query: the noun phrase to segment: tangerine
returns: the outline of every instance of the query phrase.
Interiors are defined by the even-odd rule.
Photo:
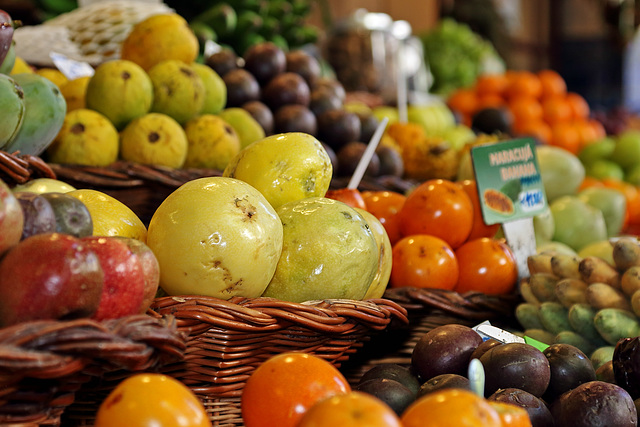
[[[463,115],[472,115],[478,108],[478,98],[476,93],[473,89],[463,88],[458,88],[447,98],[447,104],[449,108]]]
[[[434,236],[423,234],[405,237],[394,245],[392,251],[392,265],[390,287],[400,287],[411,286],[421,288],[434,288],[452,290],[458,281],[459,270],[457,260],[452,248],[443,240]]]
[[[561,122],[551,125],[551,137],[549,141],[549,144],[560,147],[576,155],[581,149],[581,136],[578,130],[574,124],[570,122]]]
[[[572,113],[572,117],[574,120],[581,119],[587,119],[590,114],[590,109],[589,105],[584,97],[577,93],[571,92],[567,93],[565,98],[567,103],[569,106]]]
[[[481,74],[477,79],[475,85],[475,90],[478,95],[483,95],[490,94],[502,96],[509,84],[509,81],[506,75],[502,73],[487,73],[485,74]]]
[[[567,92],[567,87],[566,83],[564,79],[557,71],[549,69],[545,69],[538,72],[537,74],[542,86],[542,96],[543,98],[555,96],[564,96]]]
[[[427,234],[441,238],[453,248],[457,247],[467,240],[473,226],[473,205],[465,191],[452,181],[441,179],[432,179],[424,182],[417,186],[407,197],[399,213],[400,229],[403,236],[409,236],[417,234]]]
[[[451,426],[462,427],[503,427],[498,412],[482,397],[470,391],[456,388],[450,388],[427,394],[419,398],[405,410],[401,417],[402,427],[447,427]]]
[[[243,390],[241,401],[242,418],[246,427],[295,427],[308,409],[318,402],[335,395],[349,393],[351,389],[349,384],[341,372],[329,362],[313,354],[294,352],[286,352],[271,357],[259,365],[248,379]]]
[[[392,245],[399,241],[402,237],[397,216],[407,197],[400,193],[392,191],[365,191],[361,193],[368,211],[374,215],[384,226]]]
[[[541,120],[534,121],[532,120],[523,123],[516,121],[513,128],[515,134],[521,136],[528,136],[533,137],[541,143],[546,144],[550,142],[552,135],[551,127],[545,122]]]
[[[509,76],[509,83],[506,92],[506,97],[510,99],[523,96],[527,96],[535,98],[540,98],[542,94],[542,84],[539,78],[535,73],[528,71],[517,71]]]
[[[566,97],[558,96],[551,97],[548,97],[542,100],[543,117],[546,122],[551,125],[556,123],[569,121],[573,116],[573,111]]]
[[[543,110],[539,101],[534,98],[526,96],[513,98],[509,103],[509,108],[516,122],[525,123],[531,121],[540,121],[543,117]]]
[[[363,426],[372,427],[401,427],[400,419],[388,405],[378,398],[370,394],[356,391],[345,394],[337,395],[323,400],[314,405],[304,414],[297,427],[359,427]]]
[[[460,271],[457,286],[453,289],[460,293],[472,291],[478,291],[490,295],[504,295],[513,291],[518,280],[518,270],[515,256],[509,246],[500,240],[488,238],[478,238],[467,242],[458,248],[455,252]]]

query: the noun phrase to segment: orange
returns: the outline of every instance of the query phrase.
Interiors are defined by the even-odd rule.
[[[592,127],[597,137],[596,139],[600,139],[605,137],[607,134],[603,124],[599,121],[595,119],[588,119],[587,121]]]
[[[483,74],[478,77],[476,81],[475,88],[477,94],[482,96],[483,95],[490,94],[502,96],[502,95],[507,88],[509,83],[508,77],[504,74],[498,73],[492,73],[488,74]]]
[[[500,107],[506,105],[506,101],[501,95],[493,93],[487,93],[485,94],[478,95],[477,102],[477,110],[488,108],[493,108]]]
[[[542,97],[563,96],[567,93],[567,89],[566,83],[564,79],[559,73],[554,70],[549,69],[545,69],[538,72],[537,74],[542,86]]]
[[[513,128],[514,133],[519,136],[528,136],[536,138],[540,142],[545,144],[550,142],[552,135],[551,127],[545,122],[541,120],[536,121],[528,121],[523,123],[516,121]]]
[[[397,214],[406,200],[406,196],[400,193],[391,191],[365,191],[361,193],[366,206],[366,210],[375,216],[383,225],[388,235],[392,245],[399,241],[402,237],[400,230]]]
[[[392,268],[390,282],[391,287],[402,287],[411,286],[421,288],[453,289],[457,283],[459,274],[457,260],[452,249],[444,240],[430,235],[423,234],[405,237],[394,245],[392,251]]]
[[[511,99],[516,97],[525,96],[536,98],[540,98],[542,94],[542,84],[538,76],[532,72],[528,71],[518,71],[509,76],[510,81],[505,93],[506,97]]]
[[[489,400],[488,402],[497,412],[500,418],[503,427],[532,427],[532,423],[528,413],[524,408],[511,403]]]
[[[516,122],[525,123],[529,121],[540,121],[543,117],[543,110],[541,104],[537,99],[527,96],[522,96],[511,99],[508,105],[511,112]]]
[[[484,221],[482,210],[478,194],[477,185],[476,180],[464,180],[457,183],[466,193],[472,202],[474,215],[473,216],[473,222],[472,229],[467,239],[467,240],[471,240],[482,237],[494,237],[498,231],[500,224],[487,225]]]
[[[586,175],[581,184],[578,188],[578,192],[590,187],[603,187],[605,186],[599,179]]]
[[[581,146],[581,137],[579,132],[573,123],[569,122],[561,122],[551,125],[551,136],[549,142],[549,144],[563,148],[576,155],[580,150]]]
[[[513,291],[517,282],[518,270],[515,256],[509,246],[500,240],[488,238],[479,238],[467,242],[454,251],[458,260],[459,274],[458,282],[454,290],[460,293],[472,291],[478,291],[490,295],[504,295]]]
[[[468,390],[449,388],[427,394],[419,398],[405,410],[401,417],[403,427],[503,427],[497,411],[482,397]]]
[[[577,130],[579,134],[580,138],[580,149],[584,148],[585,146],[597,141],[600,139],[600,134],[599,136],[598,131],[587,119],[578,119],[573,122],[574,126]]]
[[[260,364],[248,379],[243,390],[241,401],[242,418],[246,427],[295,427],[308,409],[319,401],[335,395],[349,393],[351,389],[349,384],[341,372],[329,362],[317,356],[311,354],[294,352],[288,352],[273,356]]]
[[[573,120],[582,119],[586,120],[590,114],[590,108],[585,98],[578,94],[573,92],[567,93],[565,98],[567,103],[569,106],[572,113]]]
[[[403,236],[409,236],[417,234],[429,234],[440,238],[449,244],[454,249],[467,240],[473,225],[473,205],[465,191],[452,181],[441,179],[433,179],[424,182],[416,187],[408,196],[399,213],[400,229]]]
[[[549,97],[542,100],[543,117],[546,122],[551,125],[561,122],[565,122],[571,120],[573,116],[573,111],[565,96],[554,96],[553,97]]]
[[[447,104],[449,108],[464,115],[471,115],[478,109],[478,98],[476,93],[473,89],[459,88],[450,95],[447,100]]]
[[[347,394],[337,395],[323,400],[314,405],[305,413],[297,427],[360,427],[364,426],[371,427],[401,427],[400,419],[396,414],[386,403],[370,394],[357,391],[353,391]]]

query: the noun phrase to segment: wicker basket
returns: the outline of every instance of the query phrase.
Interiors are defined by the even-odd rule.
[[[85,319],[62,321],[49,320],[26,322],[0,330],[0,425],[60,425],[60,418],[65,409],[72,404],[83,383],[110,372],[133,372],[157,368],[161,365],[183,359],[186,348],[186,334],[177,327],[176,319],[171,316],[136,315],[102,322]]]
[[[343,300],[327,300],[292,303],[270,298],[234,298],[228,301],[210,297],[194,296],[156,298],[150,310],[158,316],[171,316],[177,319],[178,329],[188,335],[184,359],[164,365],[158,370],[180,380],[192,389],[203,401],[214,426],[242,426],[239,401],[245,383],[257,366],[271,356],[285,352],[296,351],[314,354],[339,367],[361,348],[365,342],[391,325],[407,324],[406,310],[395,302],[385,299],[373,299],[365,301]],[[123,377],[120,373],[98,377],[83,385],[81,394],[64,414],[64,425],[90,425],[98,405]]]

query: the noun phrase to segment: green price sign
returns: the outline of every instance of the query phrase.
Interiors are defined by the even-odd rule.
[[[547,203],[536,156],[535,143],[532,139],[526,138],[475,146],[471,150],[472,159],[484,221],[488,225],[507,222],[537,215],[545,210]]]

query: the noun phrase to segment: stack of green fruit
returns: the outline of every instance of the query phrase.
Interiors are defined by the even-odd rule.
[[[640,245],[636,239],[622,236],[613,243],[612,264],[597,256],[580,256],[556,253],[542,253],[530,256],[527,261],[531,275],[520,282],[520,289],[525,301],[516,307],[515,314],[526,335],[548,344],[561,343],[571,344],[579,348],[593,360],[605,356],[598,364],[610,360],[616,343],[622,338],[640,336]]]
[[[199,38],[202,50],[209,40],[232,49],[239,55],[243,55],[249,47],[261,42],[270,41],[285,50],[298,48],[306,44],[316,42],[318,35],[318,31],[316,27],[306,23],[305,19],[311,11],[311,2],[307,0],[228,0],[224,2],[218,2],[193,17],[190,21],[190,25]]]

